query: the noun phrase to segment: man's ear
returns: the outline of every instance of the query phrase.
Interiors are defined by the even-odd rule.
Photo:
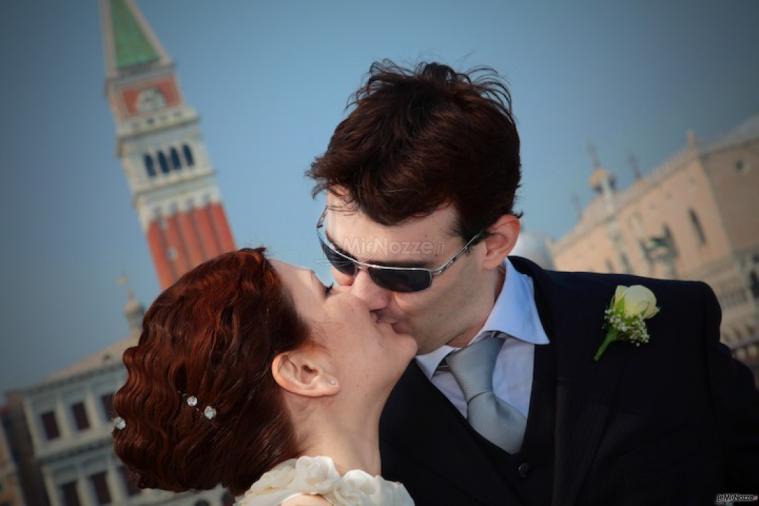
[[[487,269],[494,269],[501,265],[513,249],[516,244],[520,232],[521,226],[519,218],[511,214],[504,214],[492,226],[487,229],[490,235],[483,240],[485,246],[485,256],[483,266]]]
[[[309,397],[319,397],[336,395],[341,389],[338,380],[329,370],[329,362],[323,354],[311,349],[300,349],[281,353],[276,356],[272,363],[272,375],[281,388],[294,394]]]

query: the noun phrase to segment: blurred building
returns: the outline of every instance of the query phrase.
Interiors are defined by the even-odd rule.
[[[49,505],[41,472],[35,461],[34,452],[28,425],[23,408],[23,397],[18,391],[6,392],[8,405],[3,415],[3,423],[14,462],[20,487],[23,493],[24,501],[27,506],[45,506]]]
[[[173,63],[133,0],[100,0],[107,74],[106,90],[116,127],[116,152],[122,163],[141,225],[145,234],[161,288],[166,288],[192,267],[223,252],[236,248],[223,206],[213,167],[202,139],[197,112],[184,101]]]
[[[66,368],[56,372],[37,384],[9,393],[10,410],[15,412],[28,432],[30,451],[24,452],[24,438],[21,434],[14,437],[19,455],[15,460],[28,471],[24,489],[38,496],[26,503],[31,506],[48,504],[52,506],[103,505],[153,505],[222,506],[231,502],[231,498],[222,488],[196,493],[176,494],[159,490],[139,489],[129,477],[124,466],[113,453],[112,445],[113,415],[111,404],[113,394],[126,381],[126,372],[121,359],[124,351],[137,343],[145,308],[130,294],[124,312],[130,327],[130,335],[102,350]]]
[[[544,269],[553,269],[555,268],[550,247],[551,239],[548,235],[527,230],[523,227],[519,234],[518,239],[511,253],[513,255],[519,256],[530,259]]]
[[[106,90],[116,125],[116,150],[129,184],[136,209],[148,243],[161,288],[166,288],[195,265],[235,248],[212,167],[198,127],[199,119],[196,110],[185,104],[171,60],[132,0],[100,0],[107,70]],[[227,506],[234,500],[222,487],[207,491],[181,494],[138,488],[114,453],[112,445],[112,397],[127,378],[121,355],[138,341],[145,309],[130,292],[124,311],[130,330],[130,335],[31,386],[6,393],[10,403],[2,419],[9,430],[10,451],[0,442],[0,506],[19,504],[14,483],[21,485],[28,506],[141,505]]]
[[[551,247],[557,269],[573,271],[618,272],[656,277],[706,281],[714,290],[723,310],[721,340],[734,350],[735,356],[753,367],[756,377],[759,367],[759,115],[755,115],[713,142],[703,143],[690,131],[685,148],[643,178],[636,168],[636,181],[624,190],[617,188],[614,174],[602,166],[595,156],[590,183],[596,197],[582,210],[579,221],[573,229]]]
[[[9,424],[10,410],[10,406],[0,406],[0,506],[25,506],[17,469],[16,460],[9,442],[8,432],[6,428]]]

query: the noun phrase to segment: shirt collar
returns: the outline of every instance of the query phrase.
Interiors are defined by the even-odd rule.
[[[504,261],[505,277],[504,284],[484,325],[475,335],[470,344],[482,338],[487,332],[494,331],[502,332],[521,341],[535,345],[549,344],[549,340],[541,324],[534,298],[534,289],[532,279],[516,270],[508,258]],[[449,352],[458,349],[448,345],[444,345],[429,353],[417,356],[416,360],[428,378],[431,378],[438,366]]]

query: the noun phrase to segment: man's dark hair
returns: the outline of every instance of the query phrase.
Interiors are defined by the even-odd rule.
[[[466,240],[491,225],[503,214],[513,213],[515,194],[520,182],[519,138],[511,109],[511,98],[508,88],[493,68],[481,67],[462,74],[440,63],[420,63],[412,71],[385,60],[371,65],[367,81],[356,92],[348,106],[354,109],[337,127],[324,154],[316,158],[307,174],[315,181],[313,195],[340,185],[347,190],[347,198],[373,221],[385,225],[396,225],[410,218],[429,215],[442,205],[452,203],[459,214],[456,233]]]

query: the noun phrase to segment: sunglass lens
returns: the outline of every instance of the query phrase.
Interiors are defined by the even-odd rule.
[[[431,283],[431,276],[428,271],[404,270],[370,268],[368,270],[371,277],[377,285],[389,290],[397,292],[414,292],[423,290],[429,287]]]
[[[329,247],[328,245],[321,241],[321,247],[326,257],[332,266],[341,273],[351,276],[355,275],[356,267],[354,263],[348,259],[340,255]]]

